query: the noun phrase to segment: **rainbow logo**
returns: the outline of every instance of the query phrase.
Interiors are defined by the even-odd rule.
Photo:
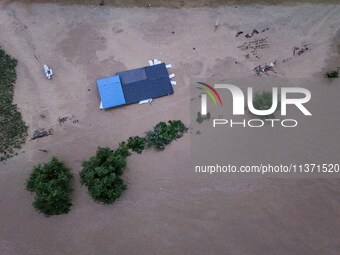
[[[196,82],[199,84],[205,86],[203,87],[196,87],[199,89],[203,91],[208,95],[209,95],[214,103],[216,107],[217,103],[215,96],[216,96],[221,106],[223,105],[223,103],[219,94],[216,90],[216,89],[212,87],[212,86],[202,82]]]

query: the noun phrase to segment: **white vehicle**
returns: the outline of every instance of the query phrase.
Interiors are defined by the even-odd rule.
[[[47,79],[51,79],[53,74],[53,72],[51,68],[49,68],[45,63],[44,68],[44,72]]]

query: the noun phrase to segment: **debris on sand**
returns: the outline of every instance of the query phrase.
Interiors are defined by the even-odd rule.
[[[243,31],[238,31],[240,32],[237,32],[235,37],[237,37],[242,34],[243,34]]]
[[[67,115],[66,117],[65,117],[60,118],[59,116],[58,121],[60,126],[65,122],[67,121],[68,117]]]
[[[45,149],[39,149],[38,151],[46,153],[49,151]]]
[[[45,130],[44,128],[40,128],[40,129],[35,130],[33,134],[33,136],[31,140],[33,140],[37,139],[51,135],[53,135],[53,129]]]
[[[286,58],[282,60],[282,63],[285,63],[292,59],[291,56],[290,58]]]
[[[251,33],[248,33],[244,36],[248,39],[255,35],[260,33],[258,30],[254,29],[253,30]],[[237,31],[236,37],[237,37],[244,32],[242,31],[238,32]],[[265,32],[269,30],[269,28],[264,28],[266,29],[261,30],[261,33]]]
[[[267,41],[267,38],[259,38],[261,39],[257,39],[247,42],[245,42],[241,45],[237,47],[242,51],[244,51],[248,54],[245,55],[247,59],[249,59],[251,54],[255,58],[259,59],[258,52],[260,50],[262,50],[266,48],[269,48],[269,45]]]
[[[294,47],[292,48],[293,54],[293,56],[296,56],[296,51],[300,50],[299,49],[299,47]]]
[[[257,66],[253,69],[257,75],[257,76],[261,76],[261,72],[264,72],[264,70],[260,64],[259,66]]]
[[[63,126],[66,122],[67,121],[71,121],[73,123],[78,123],[79,121],[80,120],[76,119],[74,115],[71,116],[59,117],[58,120],[60,126]]]
[[[307,44],[304,44],[300,47],[293,47],[293,56],[299,56],[303,54],[304,53],[309,50],[309,48]]]
[[[217,18],[215,22],[215,31],[216,31],[218,27],[220,22],[220,18]]]
[[[268,71],[272,71],[272,72],[276,73],[274,69],[274,67],[277,63],[277,60],[274,60],[276,61],[270,63],[269,65],[265,64],[264,66],[258,65],[260,66],[257,66],[253,69],[254,71],[257,75],[257,76],[261,76],[262,72],[263,73],[269,76]]]

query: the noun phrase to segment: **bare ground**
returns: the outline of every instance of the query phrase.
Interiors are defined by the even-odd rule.
[[[10,54],[19,60],[15,99],[30,129],[30,136],[36,128],[53,128],[54,134],[45,138],[27,142],[19,155],[0,165],[0,254],[7,254],[257,254],[339,254],[339,180],[271,180],[267,179],[247,180],[214,179],[195,175],[189,167],[189,135],[174,143],[161,153],[151,151],[129,158],[126,179],[130,185],[122,198],[112,206],[104,206],[94,203],[79,184],[77,174],[81,168],[81,161],[94,154],[97,146],[117,146],[119,142],[132,135],[142,134],[161,120],[178,119],[189,122],[189,86],[191,77],[212,77],[223,79],[227,75],[235,77],[251,77],[253,66],[277,59],[292,58],[292,47],[310,43],[311,51],[278,66],[278,76],[307,77],[320,76],[320,71],[330,64],[335,65],[339,54],[334,50],[340,22],[339,5],[254,6],[184,9],[146,8],[119,8],[87,6],[68,6],[53,4],[26,4],[4,1],[0,6],[0,45]],[[103,112],[99,110],[99,100],[95,82],[98,78],[111,75],[118,71],[144,66],[150,58],[157,58],[173,65],[177,83],[174,96],[158,99],[151,105],[133,105]],[[66,215],[48,218],[35,212],[31,206],[33,197],[24,190],[24,183],[33,165],[49,160],[53,154],[62,158],[75,174],[72,212]],[[237,47],[248,41],[244,37],[234,38],[237,31],[250,31],[267,27],[270,29],[256,38],[265,38],[270,47],[254,52],[243,51]],[[56,74],[50,82],[42,76],[43,63],[50,64]],[[222,25],[214,32],[215,17],[220,17]],[[68,120],[60,125],[57,118],[66,116]],[[320,151],[311,149],[311,157]],[[47,149],[48,153],[40,152],[39,149]]]

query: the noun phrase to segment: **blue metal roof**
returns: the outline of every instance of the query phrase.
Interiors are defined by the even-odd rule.
[[[164,63],[160,64],[116,73],[117,75],[110,77],[97,80],[98,88],[102,103],[104,109],[126,104],[138,103],[143,100],[150,99],[172,94],[174,93],[170,78],[169,77],[168,72]]]
[[[122,84],[123,89],[127,104],[137,103],[142,100],[151,99],[172,94],[174,93],[169,77],[160,77],[162,78],[153,79],[149,80],[149,79],[132,83],[126,84]]]
[[[145,71],[147,79],[154,79],[163,77],[167,77],[169,76],[168,72],[164,63],[163,63],[151,66],[149,66],[145,67]]]
[[[145,68],[136,68],[138,69],[129,70],[121,72],[116,73],[116,75],[119,75],[120,79],[122,84],[125,84],[139,81],[147,79]]]
[[[113,107],[126,104],[126,101],[123,92],[121,82],[119,76],[115,75],[117,76],[113,76],[97,80],[97,84],[102,104],[102,105],[104,109]]]
[[[151,99],[163,96],[172,94],[174,93],[172,85],[169,76],[168,72],[164,63],[155,65],[116,73],[116,75],[120,76],[123,91],[125,99],[127,104],[137,103],[142,100]]]

